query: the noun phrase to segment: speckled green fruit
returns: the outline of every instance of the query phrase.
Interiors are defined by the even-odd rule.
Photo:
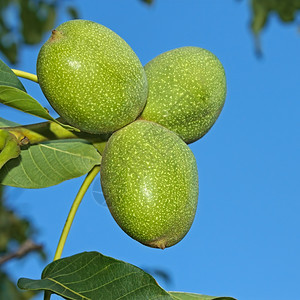
[[[70,124],[86,132],[98,134],[112,132],[135,120],[142,110],[146,102],[148,90],[145,72],[137,56],[127,43],[119,36],[109,29],[95,22],[84,20],[73,20],[64,23],[55,29],[47,42],[42,47],[37,58],[37,76],[42,90],[52,107]]]
[[[207,50],[196,47],[183,47],[166,52],[158,56],[145,65],[145,69],[149,86],[149,94],[145,108],[142,114],[141,119],[152,121],[162,125],[178,134],[185,142],[190,143],[196,141],[208,132],[218,117],[223,107],[226,95],[226,82],[225,73],[222,65],[216,56]]]
[[[101,181],[103,193],[111,213],[118,224],[129,236],[143,244],[151,247],[164,249],[177,243],[184,237],[191,227],[195,215],[198,199],[198,180],[197,167],[194,155],[187,145],[173,132],[153,122],[139,120],[130,124],[113,134],[108,141],[103,154],[101,169]]]

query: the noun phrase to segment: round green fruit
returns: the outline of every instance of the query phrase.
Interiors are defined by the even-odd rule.
[[[53,108],[70,124],[86,132],[97,134],[112,132],[135,120],[141,112],[146,102],[148,90],[145,72],[137,56],[127,43],[119,36],[109,29],[95,22],[84,20],[73,20],[64,23],[52,31],[52,35],[41,48],[37,61],[37,74],[39,83],[43,92]]]
[[[104,196],[111,213],[118,224],[129,236],[143,244],[151,247],[164,249],[178,243],[188,232],[192,224],[195,215],[198,199],[198,178],[197,167],[194,155],[187,145],[173,132],[153,122],[138,120],[115,132],[108,141],[104,150],[101,167],[101,183]]]
[[[166,52],[158,56],[149,62],[145,67],[149,88],[149,93],[146,106],[141,116],[141,119],[152,121],[160,124],[176,133],[187,143],[194,142],[206,134],[215,122],[219,115],[225,102],[226,92],[226,82],[225,73],[222,65],[216,56],[207,50],[196,47],[183,47]]]

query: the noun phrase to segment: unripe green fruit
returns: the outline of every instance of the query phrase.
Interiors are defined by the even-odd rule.
[[[83,20],[73,20],[64,23],[52,31],[52,35],[40,50],[37,61],[37,75],[41,89],[52,106],[68,123],[86,132],[98,134],[112,132],[135,120],[142,110],[146,102],[148,90],[145,72],[136,54],[124,40],[111,30],[95,22]]]
[[[195,215],[198,198],[198,180],[197,167],[194,155],[187,145],[175,134],[167,129],[153,122],[139,120],[130,124],[113,134],[108,141],[103,154],[101,168],[101,181],[103,193],[112,215],[121,228],[130,236],[136,240],[148,246],[163,249],[177,243],[184,237],[191,227]]]
[[[183,47],[166,52],[158,56],[145,65],[145,69],[149,86],[149,93],[146,106],[141,116],[141,119],[152,121],[160,124],[178,134],[185,142],[190,143],[195,141],[205,135],[215,122],[219,115],[223,107],[226,95],[226,82],[225,73],[222,65],[216,56],[207,50],[196,47]]]

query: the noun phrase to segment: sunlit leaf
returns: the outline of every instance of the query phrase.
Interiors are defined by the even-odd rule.
[[[1,59],[0,62],[0,85],[9,86],[17,88],[25,92],[27,92],[26,91],[23,85],[16,75],[13,72]]]
[[[77,129],[69,125],[63,124],[51,117],[47,110],[39,104],[40,103],[28,94],[16,88],[7,86],[0,85],[0,102],[6,105],[22,111],[29,114],[51,121],[53,121],[59,124],[63,127],[67,129],[79,131]]]
[[[81,176],[89,172],[94,165],[100,164],[101,160],[101,156],[92,145],[83,140],[61,140],[59,141],[50,141],[43,143],[29,146],[28,148],[22,149],[20,156],[6,163],[0,171],[0,180],[1,184],[17,187],[28,188],[42,188],[52,186],[60,183],[66,180]]]
[[[18,141],[14,135],[5,130],[0,130],[0,169],[10,160],[14,158],[17,158],[20,154],[20,147],[18,143]]]
[[[153,277],[133,265],[108,257],[96,252],[85,252],[76,255],[58,260],[51,263],[45,268],[42,274],[42,279],[38,280],[34,280],[22,278],[18,281],[18,286],[23,289],[30,290],[48,290],[67,299],[80,300],[98,299],[96,300],[135,299],[172,299],[172,297],[157,284]]]

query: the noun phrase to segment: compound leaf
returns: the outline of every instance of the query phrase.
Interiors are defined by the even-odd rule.
[[[7,162],[0,171],[0,180],[1,184],[17,187],[26,188],[42,188],[52,186],[60,183],[66,180],[81,176],[89,172],[94,165],[100,164],[101,160],[101,156],[91,144],[83,140],[62,140],[58,141],[50,141],[30,146],[21,150],[21,154],[18,157]]]

